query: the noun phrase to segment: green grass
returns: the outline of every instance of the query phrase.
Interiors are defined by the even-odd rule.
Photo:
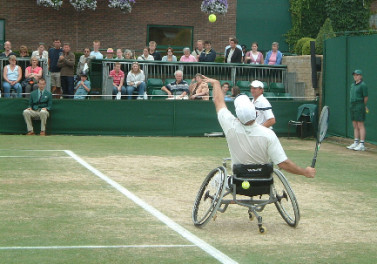
[[[375,263],[377,259],[377,229],[375,223],[377,208],[377,185],[375,179],[376,153],[347,151],[343,146],[326,143],[322,145],[317,162],[317,177],[312,179],[286,174],[298,198],[301,211],[301,222],[297,229],[292,229],[285,224],[272,204],[262,212],[268,231],[267,235],[259,235],[255,224],[248,221],[245,209],[235,206],[202,229],[195,228],[191,221],[191,207],[201,182],[210,169],[221,164],[222,158],[230,156],[224,138],[85,137],[57,136],[42,137],[10,136],[0,136],[0,156],[16,156],[12,157],[0,157],[0,247],[24,246],[121,245],[190,245],[190,243],[62,152],[30,152],[21,150],[71,150],[98,169],[196,235],[240,263]],[[0,263],[219,263],[196,246],[175,248],[80,249],[50,250],[0,250]],[[281,139],[282,143],[290,159],[302,166],[309,166],[313,154],[314,141],[289,140]]]

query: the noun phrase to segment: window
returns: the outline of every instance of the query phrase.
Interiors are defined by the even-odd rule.
[[[0,50],[4,49],[3,48],[3,45],[5,41],[5,20],[0,19]]]
[[[160,50],[170,47],[178,51],[183,49],[185,47],[190,47],[192,50],[193,42],[193,27],[187,26],[172,26],[152,25],[148,25],[147,34],[147,44],[152,40],[157,42],[158,48]]]

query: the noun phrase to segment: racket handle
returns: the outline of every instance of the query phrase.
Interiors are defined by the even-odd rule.
[[[311,167],[314,168],[316,163],[316,158],[313,158],[312,162]]]

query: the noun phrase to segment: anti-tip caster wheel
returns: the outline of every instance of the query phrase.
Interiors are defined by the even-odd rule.
[[[259,231],[261,234],[265,234],[267,232],[267,228],[263,226],[260,226],[259,229]]]

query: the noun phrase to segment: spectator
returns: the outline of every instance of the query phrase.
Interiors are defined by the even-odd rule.
[[[228,82],[224,82],[221,86],[221,88],[223,92],[224,96],[224,100],[227,101],[231,101],[233,100],[231,96],[226,93],[228,93],[230,84]]]
[[[226,55],[227,51],[231,46],[230,44],[231,40],[232,39],[236,39],[236,37],[234,36],[230,36],[229,39],[229,45],[225,47],[224,53],[224,57]],[[239,48],[242,52],[242,48],[241,46],[237,44],[237,48]],[[226,62],[225,59],[224,62]],[[243,53],[242,56],[244,55]]]
[[[146,60],[153,61],[154,59],[155,58],[151,55],[149,53],[148,47],[145,47],[143,50],[143,54],[140,56],[139,56],[137,60]]]
[[[106,59],[113,59],[114,57],[114,53],[112,48],[108,48],[106,54]]]
[[[61,92],[60,68],[58,65],[57,66],[59,58],[63,53],[63,51],[61,47],[61,41],[59,38],[55,38],[53,44],[54,47],[49,49],[48,54],[48,59],[49,69],[51,81],[51,93],[56,95],[57,93],[56,98],[60,98]]]
[[[32,92],[30,95],[29,105],[28,108],[23,111],[23,115],[27,126],[28,131],[26,135],[34,135],[32,120],[41,120],[41,127],[40,136],[45,136],[46,125],[47,119],[49,116],[49,112],[52,108],[52,94],[45,89],[46,82],[43,78],[39,78],[38,85],[39,89]]]
[[[252,103],[254,104],[257,113],[256,122],[257,123],[268,128],[272,128],[272,127],[276,122],[272,109],[271,105],[269,102],[263,95],[264,88],[264,84],[258,80],[254,80],[251,84],[251,93],[253,97]]]
[[[131,50],[127,49],[126,49],[124,53],[124,58],[128,60],[134,59],[133,56],[133,54]]]
[[[264,62],[263,54],[262,53],[258,51],[258,44],[257,42],[253,42],[251,47],[251,51],[248,51],[245,56],[245,63],[256,64],[263,64]]]
[[[16,55],[13,51],[12,53],[11,47],[11,43],[10,41],[6,41],[5,43],[4,41],[4,53],[3,51],[0,55],[0,57],[8,57],[12,55],[13,55],[17,56]]]
[[[244,45],[241,45],[242,55],[242,61],[244,64],[245,60],[245,56],[247,52],[247,49],[246,45],[242,44]]]
[[[177,60],[176,56],[172,53],[174,53],[174,51],[170,46],[167,50],[167,55],[165,55],[162,59],[162,61],[165,61],[176,62]]]
[[[25,93],[26,93],[25,97],[28,98],[30,97],[29,93],[34,90],[38,89],[38,82],[39,80],[42,76],[42,68],[38,66],[39,61],[37,57],[32,57],[31,60],[31,66],[27,67],[25,70],[25,79],[27,82],[25,88]],[[30,81],[27,80],[30,79]]]
[[[80,56],[80,59],[79,59],[76,71],[76,75],[79,76],[80,76],[82,72],[84,72],[85,63],[86,65],[87,63],[87,68],[92,57],[90,55],[90,49],[88,48],[84,48],[84,54]]]
[[[190,95],[190,99],[193,100],[209,100],[209,91],[208,84],[204,82],[203,83],[203,78],[202,74],[198,73],[197,73],[193,79],[189,87]]]
[[[231,39],[230,44],[230,49],[229,47],[226,51],[225,60],[226,63],[241,63],[242,61],[242,51],[241,49],[237,47],[238,41],[238,40],[234,38],[235,39]]]
[[[197,62],[196,58],[192,55],[190,53],[190,48],[186,47],[183,50],[183,54],[180,59],[180,62]]]
[[[47,61],[48,57],[48,51],[45,50],[45,44],[43,43],[39,43],[38,49],[37,50],[32,52],[32,57],[36,57],[40,60],[42,59],[46,59]]]
[[[367,107],[368,97],[368,89],[366,84],[363,80],[362,71],[360,70],[356,70],[352,73],[354,81],[351,85],[350,94],[350,113],[354,131],[354,143],[346,148],[351,149],[357,151],[365,151],[365,147],[364,144],[366,136],[366,129],[364,123],[366,118],[366,114],[369,111]]]
[[[74,91],[74,74],[75,56],[73,52],[71,52],[70,45],[69,43],[64,43],[63,48],[63,53],[59,58],[58,63],[58,67],[62,68],[61,69],[61,85],[63,90],[63,94],[65,98],[69,98],[73,97]]]
[[[237,86],[233,86],[231,90],[233,99],[238,96],[241,92],[239,87]]]
[[[189,92],[189,87],[186,81],[183,80],[183,73],[181,70],[177,70],[174,74],[176,80],[167,85],[162,87],[161,90],[167,93],[170,99],[173,99],[175,95],[176,97],[177,95],[176,99],[187,99],[187,95]]]
[[[121,49],[117,49],[116,54],[116,58],[114,59],[123,60],[124,59],[123,54]]]
[[[22,89],[20,82],[22,78],[22,70],[20,66],[16,65],[17,60],[15,55],[10,55],[8,59],[9,60],[9,64],[4,67],[3,75],[3,79],[4,97],[9,98],[11,89],[15,89],[17,93],[17,97],[21,97]]]
[[[199,59],[200,62],[214,62],[216,58],[216,54],[215,50],[213,50],[211,46],[211,42],[207,40],[204,43],[205,50],[200,54]]]
[[[100,41],[96,40],[94,41],[93,42],[93,51],[91,51],[90,56],[94,56],[96,60],[97,59],[103,59],[103,56],[101,52],[99,51],[100,47]]]
[[[137,99],[143,99],[143,96],[146,88],[144,72],[141,70],[138,62],[134,62],[131,69],[127,75],[127,87],[126,91],[129,100],[133,98],[132,97],[135,87],[138,91],[138,95]]]
[[[80,75],[81,80],[78,82],[75,88],[74,100],[75,99],[85,99],[87,94],[90,92],[91,88],[91,84],[89,80],[87,78],[87,74],[83,72]]]
[[[162,59],[161,55],[158,51],[157,53],[156,47],[157,49],[157,43],[154,41],[150,41],[149,44],[149,54],[153,56],[154,60],[159,61],[163,60]]]
[[[29,57],[29,54],[27,46],[23,45],[21,45],[19,49],[19,57]]]
[[[264,64],[273,65],[281,65],[282,59],[282,53],[278,50],[279,46],[279,43],[277,42],[273,42],[272,45],[272,50],[270,50],[267,54],[265,59]]]
[[[121,69],[121,64],[118,62],[116,62],[114,68],[114,70],[110,71],[109,76],[113,78],[113,89],[112,94],[115,95],[126,95],[126,89],[123,85],[124,83],[125,75],[123,71]]]
[[[204,50],[204,47],[205,43],[203,43],[203,40],[197,40],[197,45],[196,47],[191,54],[192,55],[198,60],[196,61],[199,61],[199,57]]]

